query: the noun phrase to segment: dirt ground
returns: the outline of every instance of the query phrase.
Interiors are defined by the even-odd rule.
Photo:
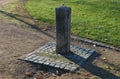
[[[1,0],[0,3],[0,7],[6,6],[5,5],[10,3],[14,1],[12,0]]]
[[[73,41],[71,42],[81,47],[95,49],[97,53],[81,67],[80,68],[76,73],[72,73],[68,72],[55,77],[53,77],[53,75],[51,73],[42,71],[42,69],[37,69],[37,65],[19,60],[17,59],[21,56],[31,52],[37,48],[41,46],[50,41],[55,41],[53,37],[49,35],[50,34],[54,35],[54,32],[53,34],[49,31],[50,33],[49,34],[40,30],[36,30],[35,28],[28,27],[30,26],[22,22],[18,21],[13,18],[9,18],[9,17],[0,13],[0,79],[34,79],[37,77],[44,77],[48,76],[49,77],[43,79],[120,79],[120,52],[114,50],[92,45],[87,43]],[[0,9],[2,9],[2,7],[10,3],[14,2],[14,0],[0,0]],[[25,75],[26,74],[24,73],[30,71],[35,73],[31,76],[33,77],[29,77]],[[38,78],[41,79],[43,78]]]

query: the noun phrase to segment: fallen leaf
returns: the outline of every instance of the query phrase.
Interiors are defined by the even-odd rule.
[[[48,29],[49,28],[44,28],[43,31],[47,31]]]
[[[28,76],[33,76],[33,73],[31,72],[25,72],[25,75]]]
[[[43,79],[43,77],[39,77],[36,79]]]
[[[86,73],[85,76],[89,76],[91,74]]]
[[[50,78],[52,79],[56,79],[56,77],[52,77],[54,78]]]

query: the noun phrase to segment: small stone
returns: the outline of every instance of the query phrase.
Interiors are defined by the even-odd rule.
[[[47,61],[43,64],[49,65],[50,63],[50,61]]]
[[[42,61],[37,62],[41,64],[44,62]]]
[[[110,69],[110,67],[109,66],[105,66],[106,69]]]
[[[55,67],[58,68],[60,68],[61,64],[60,63],[56,63]]]
[[[27,58],[30,59],[34,57],[30,56]]]
[[[106,66],[104,67],[107,69],[110,67]]]
[[[101,58],[104,60],[106,60],[106,57]]]
[[[35,60],[37,59],[37,56],[31,59]]]
[[[65,68],[66,64],[61,64],[60,68],[62,69]]]
[[[95,43],[93,46],[94,47],[96,47]]]
[[[24,60],[29,60],[29,58],[25,58]]]
[[[54,73],[52,73],[52,76],[54,77],[58,76]]]
[[[56,63],[52,62],[48,65],[53,66],[55,66],[55,64]]]
[[[70,70],[70,66],[68,65],[63,69]]]
[[[77,68],[78,67],[71,67],[71,71],[75,71]]]
[[[36,63],[40,61],[36,60],[34,62]]]
[[[29,61],[35,61],[33,59],[29,59]]]

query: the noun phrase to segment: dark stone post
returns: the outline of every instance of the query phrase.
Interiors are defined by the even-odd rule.
[[[63,4],[63,6],[56,8],[56,45],[57,43],[56,48],[56,53],[65,54],[69,53],[70,51],[70,36],[71,22],[71,8],[67,7],[66,8]]]

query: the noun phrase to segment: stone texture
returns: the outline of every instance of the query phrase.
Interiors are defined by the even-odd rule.
[[[72,48],[70,48],[73,53],[68,54],[66,55],[56,54],[55,50],[56,48],[56,43],[54,42],[48,42],[48,43],[41,47],[37,49],[31,53],[21,57],[19,58],[26,61],[30,61],[32,62],[46,65],[62,69],[71,71],[75,71],[78,67],[79,69],[79,66],[86,62],[86,61],[95,51],[90,49],[78,47],[78,46],[73,45],[69,46]],[[43,51],[47,51],[48,53],[43,52]]]
[[[64,64],[61,64],[60,68],[63,69],[65,68],[66,64],[62,63]]]
[[[70,49],[70,31],[71,25],[70,27],[71,21],[71,8],[63,6],[61,7],[56,8],[56,44],[57,42],[56,49],[56,53],[59,53],[64,54],[69,53]]]

